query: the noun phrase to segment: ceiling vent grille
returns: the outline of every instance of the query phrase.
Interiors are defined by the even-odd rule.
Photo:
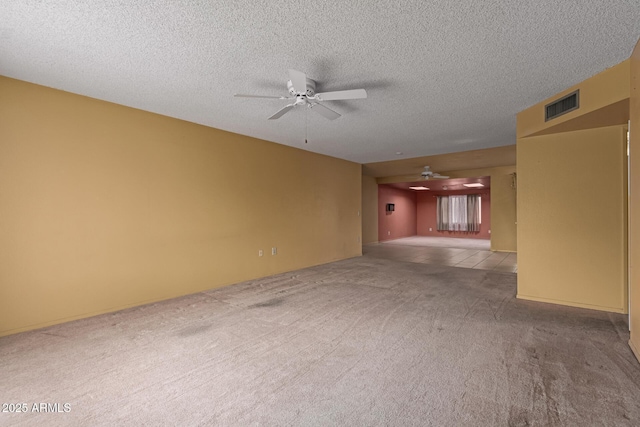
[[[548,121],[562,115],[579,108],[579,89],[545,106],[545,121]]]

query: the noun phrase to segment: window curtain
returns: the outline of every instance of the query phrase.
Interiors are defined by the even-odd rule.
[[[437,231],[445,231],[449,229],[449,200],[448,196],[437,196]]]
[[[472,195],[437,196],[437,231],[465,231],[480,232],[481,215],[480,210],[481,202],[480,195],[476,194]]]
[[[449,231],[467,231],[467,195],[457,195],[455,196],[449,196]]]
[[[480,232],[480,195],[474,194],[476,195],[467,195],[467,231]]]

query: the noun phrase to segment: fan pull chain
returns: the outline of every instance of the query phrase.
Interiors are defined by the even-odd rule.
[[[310,107],[310,105],[305,112],[305,144],[309,143],[308,142],[307,138],[308,132],[308,111]]]

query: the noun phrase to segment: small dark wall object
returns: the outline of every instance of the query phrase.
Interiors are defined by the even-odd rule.
[[[386,211],[389,212],[395,211],[395,204],[388,203],[387,205],[386,203]]]

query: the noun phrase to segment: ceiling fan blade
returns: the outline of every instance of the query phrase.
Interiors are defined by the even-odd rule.
[[[298,93],[303,93],[303,94],[307,92],[306,81],[306,77],[305,73],[295,70],[289,68],[289,73],[290,79],[294,89]]]
[[[433,175],[432,178],[441,179],[447,179],[451,178],[448,176],[444,176],[436,173],[436,174]]]
[[[329,92],[315,94],[319,101],[339,100],[360,99],[367,98],[367,94],[365,89],[357,89],[353,90],[335,91]]]
[[[234,94],[234,97],[253,98],[275,99],[290,99],[290,98],[282,96],[273,96],[259,95],[239,94]]]
[[[284,107],[277,112],[275,114],[268,118],[270,120],[278,119],[292,109],[294,106],[295,105],[291,104]]]
[[[311,104],[311,108],[319,114],[330,120],[338,119],[341,115],[325,106],[320,104]]]

